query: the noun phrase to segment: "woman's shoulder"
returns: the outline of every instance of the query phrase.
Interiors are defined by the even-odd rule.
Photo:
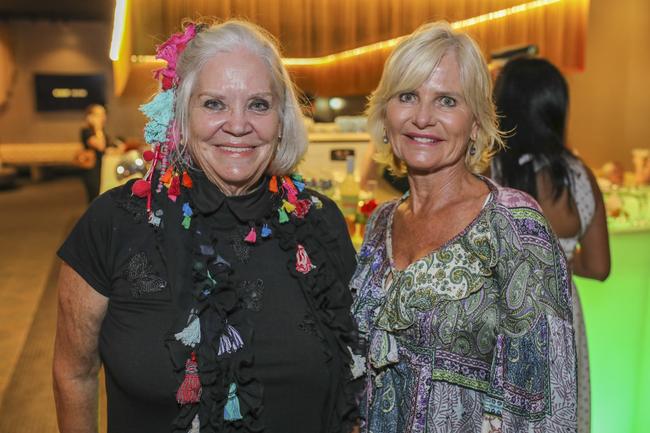
[[[91,202],[86,212],[88,214],[108,220],[113,220],[122,216],[127,215],[133,217],[137,222],[146,221],[146,200],[133,195],[132,190],[132,186],[136,179],[132,179],[126,183],[104,192]]]
[[[492,211],[491,219],[495,225],[502,229],[506,227],[521,234],[527,233],[531,230],[539,235],[544,234],[545,239],[553,234],[549,223],[543,212],[541,206],[532,196],[525,192],[513,188],[503,187],[491,181],[493,186],[494,204]],[[505,225],[495,221],[506,221]]]
[[[520,190],[508,187],[504,187],[492,181],[494,187],[493,191],[495,192],[495,201],[498,207],[504,208],[510,210],[523,208],[527,208],[535,211],[541,213],[541,208],[538,202],[529,194]]]
[[[391,215],[399,204],[401,200],[399,199],[394,199],[381,203],[373,212],[368,220],[367,227],[375,229],[383,229],[387,225]]]

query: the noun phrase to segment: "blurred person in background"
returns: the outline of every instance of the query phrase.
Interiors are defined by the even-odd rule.
[[[447,22],[424,25],[399,43],[386,62],[382,78],[369,103],[369,130],[381,158],[398,175],[407,176],[410,192],[377,208],[369,221],[351,285],[354,297],[353,310],[365,348],[366,368],[366,390],[362,400],[362,432],[387,433],[419,431],[424,433],[569,432],[576,431],[576,375],[569,272],[558,242],[536,202],[526,193],[499,186],[478,174],[486,167],[492,154],[503,145],[492,100],[490,76],[478,46],[468,35],[453,30]]]
[[[305,188],[301,176],[291,173],[304,154],[308,142],[292,83],[271,37],[260,27],[239,20],[209,26],[190,23],[158,48],[157,56],[168,64],[156,72],[163,89],[141,109],[149,117],[144,136],[153,149],[145,155],[153,167],[146,177],[100,195],[90,206],[57,254],[64,260],[59,282],[59,309],[54,362],[54,384],[60,433],[97,432],[97,373],[102,364],[106,373],[109,433],[220,432],[349,433],[358,419],[350,365],[355,344],[348,283],[355,266],[355,255],[342,214],[331,200]]]
[[[107,134],[105,129],[107,120],[107,116],[105,108],[99,104],[91,104],[86,108],[85,115],[85,120],[86,124],[81,130],[80,135],[83,148],[94,152],[94,158],[90,159],[89,163],[90,167],[83,170],[82,178],[87,196],[88,204],[99,195],[101,179],[102,163],[103,157],[108,148],[115,146]],[[92,163],[92,159],[94,159],[94,164]]]
[[[532,58],[517,58],[507,63],[496,81],[494,94],[501,130],[509,132],[505,149],[496,154],[492,164],[492,176],[499,184],[527,192],[538,201],[557,236],[574,275],[604,281],[610,273],[610,256],[606,215],[602,194],[592,172],[579,158],[572,154],[565,144],[567,115],[569,104],[568,86],[560,71],[547,60]],[[578,361],[578,432],[585,433],[590,432],[590,390],[588,354],[583,315],[578,293],[573,283],[573,309]]]

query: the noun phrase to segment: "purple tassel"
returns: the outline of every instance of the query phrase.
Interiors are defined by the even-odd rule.
[[[220,356],[227,353],[232,353],[238,350],[243,347],[243,341],[237,329],[230,325],[226,323],[225,331],[220,339],[218,354]]]

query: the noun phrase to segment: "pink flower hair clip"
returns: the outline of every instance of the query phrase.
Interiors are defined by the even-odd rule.
[[[183,32],[172,34],[169,39],[157,47],[156,58],[167,62],[167,66],[158,70],[154,71],[154,78],[161,80],[163,90],[168,90],[177,84],[178,78],[176,74],[176,66],[178,58],[188,44],[196,35],[200,28],[196,24],[192,23],[185,28]]]

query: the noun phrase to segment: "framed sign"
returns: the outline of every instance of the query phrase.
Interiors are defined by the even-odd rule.
[[[105,78],[103,74],[87,75],[66,75],[34,74],[35,85],[36,107],[37,111],[83,110],[89,105],[93,103],[105,105],[106,94],[105,89]]]

